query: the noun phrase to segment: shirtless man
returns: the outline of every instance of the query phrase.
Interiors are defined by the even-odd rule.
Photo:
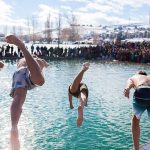
[[[147,110],[149,119],[150,119],[150,76],[147,76],[147,73],[143,71],[139,71],[137,74],[128,79],[126,87],[124,91],[124,96],[128,98],[129,98],[130,89],[132,88],[136,89],[135,90],[133,97],[133,109],[132,126],[132,135],[134,146],[134,150],[139,150],[139,146],[140,132],[140,127],[139,125],[141,116],[144,111]]]
[[[22,52],[24,56],[25,57],[19,60],[17,65],[17,69],[13,75],[12,88],[10,95],[12,98],[13,96],[13,101],[11,107],[11,127],[12,125],[11,131],[16,130],[17,130],[17,128],[18,122],[22,112],[22,106],[24,102],[26,97],[27,91],[28,90],[32,89],[37,86],[41,86],[43,85],[45,81],[44,77],[42,73],[43,68],[48,66],[48,63],[44,60],[30,54],[26,48],[23,42],[19,40],[16,36],[12,35],[6,37],[6,42],[12,44],[16,45]]]
[[[83,112],[84,106],[87,106],[88,94],[88,89],[86,84],[85,83],[81,83],[83,77],[83,73],[84,74],[86,70],[88,70],[90,64],[89,63],[85,63],[84,65],[83,63],[83,67],[82,69],[79,73],[75,78],[73,82],[69,87],[68,90],[68,94],[70,106],[70,109],[73,109],[74,108],[72,102],[72,96],[77,97],[75,98],[79,98],[80,102],[80,105],[78,107],[78,112],[77,125],[79,128],[82,124],[83,120]]]

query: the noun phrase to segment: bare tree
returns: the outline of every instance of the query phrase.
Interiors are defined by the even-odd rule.
[[[4,28],[4,34],[7,35],[8,29],[7,25],[5,25]]]
[[[58,15],[58,20],[56,22],[56,28],[58,32],[57,33],[58,43],[58,47],[59,49],[60,42],[61,38],[60,40],[61,36],[61,31],[62,21],[62,17],[60,13]]]
[[[30,38],[32,39],[33,43],[37,40],[37,35],[38,23],[37,18],[36,20],[35,16],[32,16],[31,20],[32,32],[32,36]]]
[[[12,32],[15,36],[16,34],[16,28],[15,24],[12,28]]]
[[[149,11],[149,15],[148,20],[149,18],[148,23],[148,31],[147,38],[150,38],[150,13]]]
[[[31,35],[30,30],[30,20],[28,16],[27,20],[27,24],[28,30],[27,28],[28,32],[28,41],[30,41],[30,33]]]
[[[76,16],[72,13],[70,17],[68,16],[66,16],[68,22],[70,26],[71,32],[70,33],[69,40],[74,42],[75,41],[79,40],[80,38],[80,30],[81,30],[80,26],[77,22],[77,20]]]
[[[23,30],[22,26],[18,26],[18,35],[21,40],[23,40]]]
[[[34,36],[35,32],[35,19],[33,15],[31,19],[32,21],[32,41],[35,42],[35,34]]]
[[[36,18],[35,19],[35,23],[34,36],[34,40],[37,41],[38,41],[38,35],[37,31],[38,27],[38,22]]]
[[[50,14],[49,12],[45,25],[45,38],[48,43],[52,42],[51,41],[52,32],[51,27],[51,22],[50,17],[51,19]]]
[[[68,41],[70,36],[71,30],[70,28],[63,28],[61,31],[61,39],[64,41]]]

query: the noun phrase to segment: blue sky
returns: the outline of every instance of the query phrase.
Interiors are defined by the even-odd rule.
[[[38,25],[40,28],[44,28],[44,22],[45,22],[48,15],[49,13],[51,17],[51,20],[55,21],[58,17],[59,12],[61,14],[64,25],[68,25],[67,24],[66,16],[69,16],[69,14],[73,14],[76,16],[78,24],[91,24],[95,26],[102,25],[126,24],[131,23],[139,23],[148,24],[149,18],[150,8],[150,4],[149,0],[21,0],[0,0],[0,7],[1,5],[0,14],[0,26],[5,25],[9,26],[7,27],[18,26],[27,27],[27,18],[31,18],[29,19],[30,21],[32,17],[36,18]]]

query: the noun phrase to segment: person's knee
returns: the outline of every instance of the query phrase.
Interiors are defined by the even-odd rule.
[[[45,82],[44,78],[39,79],[36,83],[36,85],[41,86],[45,83]]]

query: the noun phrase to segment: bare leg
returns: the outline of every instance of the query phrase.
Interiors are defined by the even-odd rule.
[[[23,46],[19,49],[21,49],[23,53],[26,60],[27,65],[30,72],[31,80],[34,84],[39,85],[43,85],[44,83],[44,78],[42,74],[42,69],[41,71],[40,67],[34,58],[30,55],[29,51],[24,47],[26,46]]]
[[[135,115],[134,115],[132,119],[132,135],[134,146],[134,150],[139,150],[139,146],[140,132],[140,124],[139,126],[140,121],[141,120],[137,119]]]
[[[10,135],[10,143],[11,145],[10,144],[11,150],[20,150],[20,144],[19,137],[18,130],[16,127],[16,130],[11,130]]]
[[[11,125],[12,125],[11,129],[10,138],[11,146],[11,150],[20,150],[20,145],[18,131],[18,127],[17,127],[19,120],[20,117],[22,112],[22,106],[25,100],[26,96],[27,90],[26,90],[22,88],[17,88],[19,89],[16,89],[11,107]]]
[[[77,121],[77,125],[79,128],[82,124],[83,120],[83,111],[84,107],[83,107],[80,105],[79,104],[78,111],[78,116]]]
[[[15,92],[14,94],[14,98],[11,106],[11,119],[12,131],[13,129],[16,130],[18,123],[20,117],[22,112],[22,106],[25,100],[26,96],[27,90],[26,90],[22,88],[18,88]]]
[[[79,73],[75,78],[71,86],[70,85],[70,90],[72,93],[76,92],[78,88],[81,81],[82,81],[83,75],[86,70],[88,70],[90,64],[89,63],[85,63],[84,65],[83,63],[83,68],[82,69]]]
[[[85,105],[86,99],[87,101],[86,93],[85,92],[81,92],[80,97],[80,104],[78,108],[78,112],[77,125],[79,128],[82,124],[83,120],[83,110]]]
[[[11,44],[15,44],[17,46],[21,49],[26,60],[27,65],[30,72],[31,78],[31,80],[34,84],[39,85],[43,85],[44,83],[44,78],[41,72],[40,66],[38,64],[26,48],[24,44],[25,43],[21,43],[23,42],[19,40],[16,36],[12,35],[6,37],[6,41]]]

